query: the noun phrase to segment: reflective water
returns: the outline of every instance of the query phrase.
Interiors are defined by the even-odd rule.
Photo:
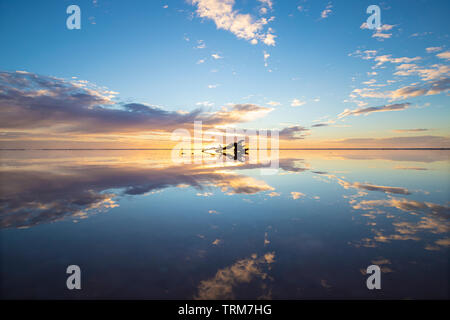
[[[0,201],[1,223],[1,297],[6,298],[135,298],[158,299],[210,299],[421,298],[449,298],[449,163],[450,151],[280,151],[280,169],[274,175],[261,175],[264,164],[254,164],[230,160],[223,164],[173,164],[169,151],[1,151]],[[66,267],[73,264],[79,265],[82,272],[82,289],[70,291],[66,288]],[[372,263],[382,267],[381,290],[367,290],[365,270]]]

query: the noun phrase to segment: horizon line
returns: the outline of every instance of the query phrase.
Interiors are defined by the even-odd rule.
[[[450,150],[450,147],[366,147],[356,147],[354,148],[272,148],[259,148],[256,150]],[[173,150],[173,148],[4,148],[6,149],[0,148],[0,151],[59,151],[87,151],[104,150],[117,151],[122,150],[126,151],[149,150]],[[204,149],[196,149],[190,150],[202,150]]]

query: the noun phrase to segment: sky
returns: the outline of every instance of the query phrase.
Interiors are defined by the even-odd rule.
[[[38,1],[0,1],[0,35],[3,43],[0,52],[0,148],[118,147],[160,147],[173,145],[172,132],[178,128],[192,130],[194,121],[202,121],[204,129],[215,131],[226,128],[278,130],[281,148],[348,147],[450,147],[449,120],[450,54],[448,13],[450,8],[449,1],[311,1],[250,0],[108,1]],[[81,29],[68,30],[66,7],[77,4],[81,11]],[[381,11],[381,29],[367,29],[367,6],[377,4]]]

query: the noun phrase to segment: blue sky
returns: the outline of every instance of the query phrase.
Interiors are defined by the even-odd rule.
[[[121,103],[140,103],[158,107],[168,111],[191,111],[202,106],[206,112],[214,112],[224,106],[236,104],[252,104],[273,109],[268,115],[237,126],[256,128],[283,128],[291,126],[308,127],[307,141],[340,139],[427,135],[448,138],[448,108],[449,46],[447,14],[450,8],[449,1],[388,1],[376,3],[369,1],[244,1],[220,0],[180,1],[87,1],[3,1],[0,5],[0,29],[3,45],[0,54],[0,70],[10,72],[24,70],[34,74],[81,80],[115,91],[114,101]],[[250,14],[248,29],[265,17],[266,21],[258,32],[258,44],[242,37],[230,28],[217,26],[217,21],[225,17],[216,11],[216,20],[204,14],[203,8],[213,11],[215,4],[231,5],[233,17]],[[362,24],[368,19],[366,8],[372,4],[380,5],[383,30],[376,32],[364,28]],[[81,30],[67,30],[66,25],[66,7],[76,3],[81,9]],[[402,96],[396,91],[411,86],[420,91]],[[393,110],[382,108],[374,112],[365,108],[386,106],[400,104]],[[339,118],[346,109],[363,111]],[[440,87],[440,92],[430,92],[429,87]],[[275,38],[264,43],[267,34],[272,34]],[[319,122],[325,126],[313,128]]]

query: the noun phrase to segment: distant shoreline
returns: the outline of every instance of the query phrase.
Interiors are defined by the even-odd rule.
[[[67,148],[69,149],[61,148],[10,148],[6,149],[0,149],[0,151],[146,151],[144,150],[153,151],[157,151],[172,150],[172,148]],[[279,149],[257,149],[260,150],[338,150],[336,151],[343,150],[392,150],[390,151],[399,150],[399,151],[406,150],[450,150],[450,148],[281,148]],[[191,149],[194,150],[203,150],[201,149]]]

